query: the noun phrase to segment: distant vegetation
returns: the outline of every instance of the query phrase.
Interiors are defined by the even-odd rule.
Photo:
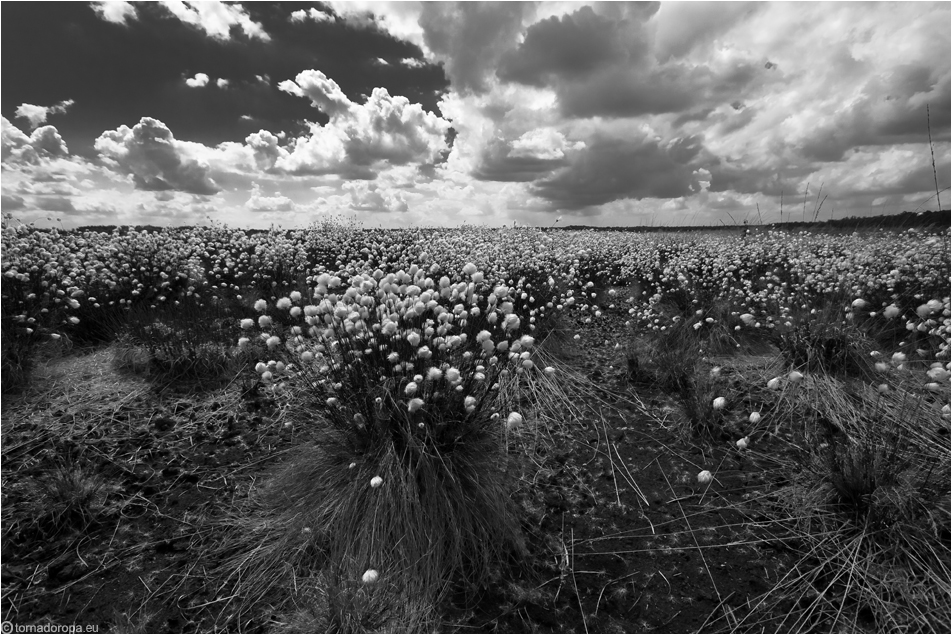
[[[828,229],[869,230],[874,229],[944,228],[952,226],[952,211],[944,211],[902,212],[898,214],[861,217],[854,216],[825,221],[804,221],[764,223],[748,222],[748,226],[752,231],[765,229],[778,230],[802,230],[821,231]],[[598,227],[597,229],[608,231],[654,232],[712,230],[743,230],[743,223],[700,226],[696,225],[666,226],[626,226]],[[581,225],[569,225],[553,229],[568,230],[591,229],[596,227]]]

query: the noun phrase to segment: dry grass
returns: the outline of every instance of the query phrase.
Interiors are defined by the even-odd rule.
[[[798,419],[799,445],[792,449],[785,467],[790,482],[773,492],[773,508],[802,556],[791,570],[758,604],[755,611],[732,630],[757,630],[779,618],[781,631],[844,630],[855,632],[947,632],[950,622],[950,517],[949,513],[950,451],[939,409],[924,400],[896,391],[886,395],[827,376],[808,376],[774,415]]]
[[[216,550],[224,560],[218,570],[220,595],[229,597],[223,609],[233,614],[239,625],[265,603],[297,619],[314,619],[329,628],[346,632],[380,629],[383,624],[400,624],[399,630],[415,631],[432,627],[438,617],[437,610],[454,584],[483,585],[523,551],[520,526],[509,496],[510,489],[502,422],[488,419],[456,428],[460,435],[453,443],[431,444],[411,434],[396,440],[377,435],[368,445],[305,408],[296,407],[292,415],[298,424],[319,430],[319,441],[300,449],[257,491],[239,513],[226,521],[229,536]],[[380,579],[371,585],[360,582],[365,570],[378,570]],[[315,610],[311,596],[321,598],[323,611]],[[306,602],[305,614],[293,610],[295,603]],[[370,484],[375,476],[383,480],[378,488]]]

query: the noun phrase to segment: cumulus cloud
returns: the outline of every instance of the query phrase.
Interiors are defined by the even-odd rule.
[[[289,21],[294,22],[304,22],[310,20],[316,22],[333,22],[335,18],[332,14],[325,13],[313,7],[312,7],[307,10],[301,9],[292,12],[289,17]]]
[[[323,126],[312,124],[309,135],[294,140],[286,151],[267,142],[276,156],[275,170],[305,174],[340,174],[356,178],[374,178],[377,165],[431,164],[439,160],[441,154],[446,148],[446,137],[450,123],[401,96],[391,96],[385,88],[375,88],[363,104],[352,102],[334,81],[318,70],[300,72],[294,81],[288,80],[280,83],[279,88],[289,93],[310,99],[314,106],[329,116],[329,122]]]
[[[291,199],[278,193],[273,196],[266,196],[261,193],[261,188],[257,182],[252,185],[251,195],[244,205],[249,209],[256,212],[293,211],[294,205]]]
[[[31,127],[35,128],[46,122],[49,115],[65,113],[75,102],[71,98],[60,102],[52,106],[47,107],[24,103],[19,106],[16,111],[16,116],[22,118],[29,120]]]
[[[49,125],[40,127],[33,131],[30,137],[30,145],[41,155],[54,157],[59,156],[65,156],[69,154],[67,146],[55,127]]]
[[[351,201],[350,207],[355,210],[377,212],[407,212],[409,208],[406,193],[402,191],[390,188],[384,188],[372,183],[355,181],[344,183],[343,189],[349,193]]]
[[[329,5],[336,14],[348,25],[355,28],[375,28],[387,33],[397,39],[408,41],[420,47],[424,54],[429,53],[424,40],[424,32],[419,20],[420,6],[427,3],[413,2],[394,2],[386,0],[331,0],[323,4]]]
[[[110,160],[118,170],[130,174],[137,189],[157,191],[166,190],[176,190],[196,194],[209,195],[218,192],[219,188],[209,176],[207,166],[188,156],[186,146],[175,140],[170,130],[160,121],[144,116],[132,129],[124,125],[115,130],[105,132],[96,139],[95,148],[103,158]]]
[[[519,158],[533,158],[545,160],[563,159],[565,149],[574,150],[585,146],[584,142],[568,142],[563,134],[553,128],[538,128],[526,132],[512,143],[511,156]]]
[[[31,139],[4,117],[0,119],[0,139],[2,139],[2,157],[4,161],[13,154],[13,152],[29,145]]]
[[[69,154],[67,146],[55,127],[51,126],[41,126],[35,130],[28,136],[6,119],[2,118],[2,161],[36,163],[43,159],[67,156]]]
[[[218,87],[223,89],[228,87],[230,83],[229,80],[223,78],[219,78],[216,80],[216,84]]]
[[[195,73],[195,76],[191,78],[186,78],[185,82],[187,86],[194,88],[203,87],[207,85],[210,79],[208,75],[204,73]]]
[[[129,21],[137,19],[137,13],[135,7],[129,2],[122,0],[111,0],[109,1],[99,1],[91,3],[93,9],[101,18],[109,22],[126,25]]]
[[[269,170],[273,168],[278,159],[287,153],[279,146],[279,137],[268,131],[264,130],[246,136],[245,144],[253,151],[254,160],[258,168],[262,170]]]
[[[284,80],[277,85],[279,89],[293,95],[309,98],[313,106],[333,118],[339,115],[348,113],[354,105],[343,92],[335,81],[327,77],[323,72],[315,70],[305,70],[298,74],[295,80]]]
[[[262,25],[252,20],[245,9],[238,4],[215,1],[185,2],[174,0],[169,0],[161,3],[171,14],[183,22],[201,29],[207,35],[215,39],[224,40],[231,39],[231,27],[236,27],[249,38],[255,38],[265,41],[270,41],[270,37],[264,30]]]

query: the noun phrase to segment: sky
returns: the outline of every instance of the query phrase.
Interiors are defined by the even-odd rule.
[[[569,2],[114,2],[3,2],[0,6],[2,42],[2,162],[2,213],[39,225],[196,225],[218,221],[234,227],[301,227],[329,218],[355,219],[367,227],[488,225],[599,226],[715,225],[837,218],[950,208],[950,6],[950,2],[846,3],[729,2],[593,3]]]

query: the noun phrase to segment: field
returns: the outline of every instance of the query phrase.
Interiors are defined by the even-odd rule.
[[[914,229],[831,234],[774,230],[664,234],[486,228],[373,230],[339,221],[299,230],[252,232],[221,226],[150,231],[81,232],[5,224],[2,239],[2,619],[17,625],[97,625],[100,632],[950,632],[950,231]]]

